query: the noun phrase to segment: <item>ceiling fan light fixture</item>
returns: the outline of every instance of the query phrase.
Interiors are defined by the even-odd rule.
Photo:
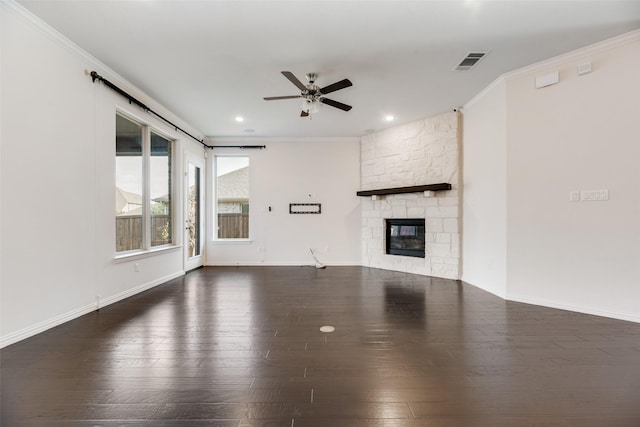
[[[310,114],[319,112],[320,108],[321,108],[321,104],[315,100],[310,98],[303,98],[301,107],[303,111],[305,111],[309,113]]]

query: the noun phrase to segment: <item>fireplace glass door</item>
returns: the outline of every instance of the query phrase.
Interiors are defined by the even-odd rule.
[[[418,257],[425,258],[425,219],[386,219],[386,254]]]

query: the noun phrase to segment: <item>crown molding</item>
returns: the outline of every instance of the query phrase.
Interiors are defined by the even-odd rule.
[[[252,143],[250,144],[260,143],[260,144],[281,142],[286,143],[298,143],[302,142],[315,143],[356,143],[360,142],[360,137],[270,137],[263,137],[257,136],[253,137],[247,136],[231,136],[223,137],[209,136],[205,138],[208,144],[213,146],[218,145]]]
[[[1,4],[13,10],[18,15],[52,39],[75,55],[81,58],[92,66],[107,71],[112,79],[117,79],[123,83],[127,81],[125,79],[96,58],[92,56],[87,52],[27,9],[13,0],[3,0]]]
[[[51,26],[14,0],[0,0],[0,7],[6,7],[11,10],[35,28],[39,30],[52,40],[82,61],[87,68],[94,68],[102,75],[113,83],[129,92],[134,96],[164,115],[168,116],[171,120],[176,122],[182,127],[188,130],[202,139],[204,135],[194,127],[157,101],[142,91],[118,73],[83,49]],[[85,69],[87,79],[91,78],[88,75],[91,70]]]
[[[463,112],[469,109],[472,109],[474,105],[484,98],[487,94],[491,92],[500,85],[504,85],[506,81],[505,75],[501,75],[481,91],[473,97],[473,98],[463,105]]]
[[[572,61],[578,60],[588,56],[595,55],[632,43],[640,41],[640,29],[616,36],[551,58],[502,74],[485,88],[466,103],[464,104],[463,109],[470,108],[495,88],[509,80],[517,78],[533,73],[539,72],[546,69],[560,66]]]
[[[562,65],[569,62],[581,59],[586,56],[595,55],[635,42],[640,41],[640,29],[639,29],[592,44],[588,46],[565,53],[506,73],[501,76],[507,80],[520,77],[532,73],[538,72],[545,69]]]

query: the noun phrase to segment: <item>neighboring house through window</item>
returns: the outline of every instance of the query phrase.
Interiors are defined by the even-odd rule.
[[[172,176],[172,156],[173,142],[146,126],[117,114],[116,119],[116,168],[115,201],[116,237],[116,252],[140,251],[173,243]]]
[[[217,239],[249,239],[249,158],[245,156],[216,156],[216,181]]]

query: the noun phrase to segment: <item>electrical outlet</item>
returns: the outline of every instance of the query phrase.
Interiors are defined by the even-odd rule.
[[[569,196],[569,201],[575,202],[580,201],[580,192],[578,191],[570,191]]]
[[[134,270],[135,272],[139,272],[140,270],[140,265],[139,263],[135,263],[134,266]]]

